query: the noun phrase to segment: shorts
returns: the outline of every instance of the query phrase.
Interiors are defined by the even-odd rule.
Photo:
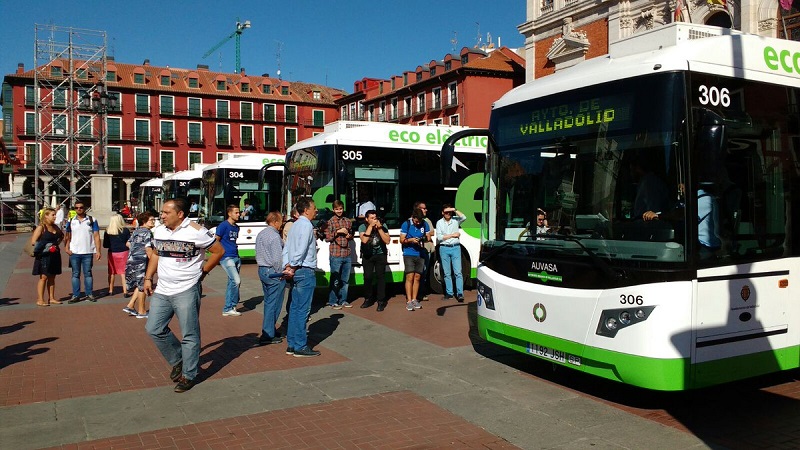
[[[416,256],[403,256],[404,266],[404,274],[417,273],[422,274],[425,269],[425,261],[422,257]]]

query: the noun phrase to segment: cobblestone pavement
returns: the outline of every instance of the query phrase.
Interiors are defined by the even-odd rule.
[[[642,448],[800,448],[800,383],[792,372],[689,394],[649,393],[589,377],[487,344],[474,333],[475,293],[467,291],[467,302],[460,304],[432,295],[419,311],[406,312],[401,296],[394,296],[384,312],[358,308],[362,300],[357,289],[350,290],[356,307],[339,310],[324,308],[323,292],[315,299],[308,338],[323,354],[316,358],[294,358],[285,354],[285,344],[253,348],[261,326],[261,292],[255,264],[242,266],[241,317],[222,317],[226,276],[219,267],[206,279],[201,309],[202,341],[200,383],[186,394],[173,393],[167,366],[144,331],[144,321],[125,315],[121,289],[99,301],[36,307],[34,276],[30,275],[31,258],[20,251],[29,234],[0,234],[0,391],[0,447],[5,448]],[[94,268],[95,293],[107,292],[106,256]],[[64,274],[57,277],[56,293],[63,298],[69,296],[70,273],[65,263]]]

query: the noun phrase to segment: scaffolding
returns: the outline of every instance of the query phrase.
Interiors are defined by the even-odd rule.
[[[32,95],[35,106],[34,122],[35,138],[35,147],[25,149],[25,159],[34,163],[34,178],[35,212],[46,206],[60,207],[90,195],[90,174],[94,172],[98,154],[107,148],[107,136],[103,133],[95,133],[95,123],[101,131],[105,126],[106,114],[86,106],[87,100],[98,94],[107,78],[107,61],[106,57],[107,39],[105,32],[92,30],[36,24],[35,29],[33,92],[26,92],[26,101],[32,101],[27,95]]]

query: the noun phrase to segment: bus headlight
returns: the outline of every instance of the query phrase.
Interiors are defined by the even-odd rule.
[[[598,325],[595,334],[613,338],[621,330],[628,327],[647,320],[656,306],[643,306],[634,310],[626,308],[603,310],[601,313]]]
[[[477,292],[478,298],[478,305],[480,306],[482,302],[488,310],[495,310],[495,306],[493,296],[492,289],[487,286],[478,280]]]

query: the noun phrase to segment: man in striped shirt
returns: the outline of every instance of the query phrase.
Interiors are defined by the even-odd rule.
[[[264,297],[264,306],[262,332],[258,340],[257,346],[282,343],[283,338],[277,335],[275,327],[279,317],[283,301],[283,294],[286,282],[282,277],[283,267],[282,259],[283,243],[279,230],[284,219],[280,212],[274,211],[268,214],[266,220],[268,226],[257,235],[255,244],[256,260]]]

